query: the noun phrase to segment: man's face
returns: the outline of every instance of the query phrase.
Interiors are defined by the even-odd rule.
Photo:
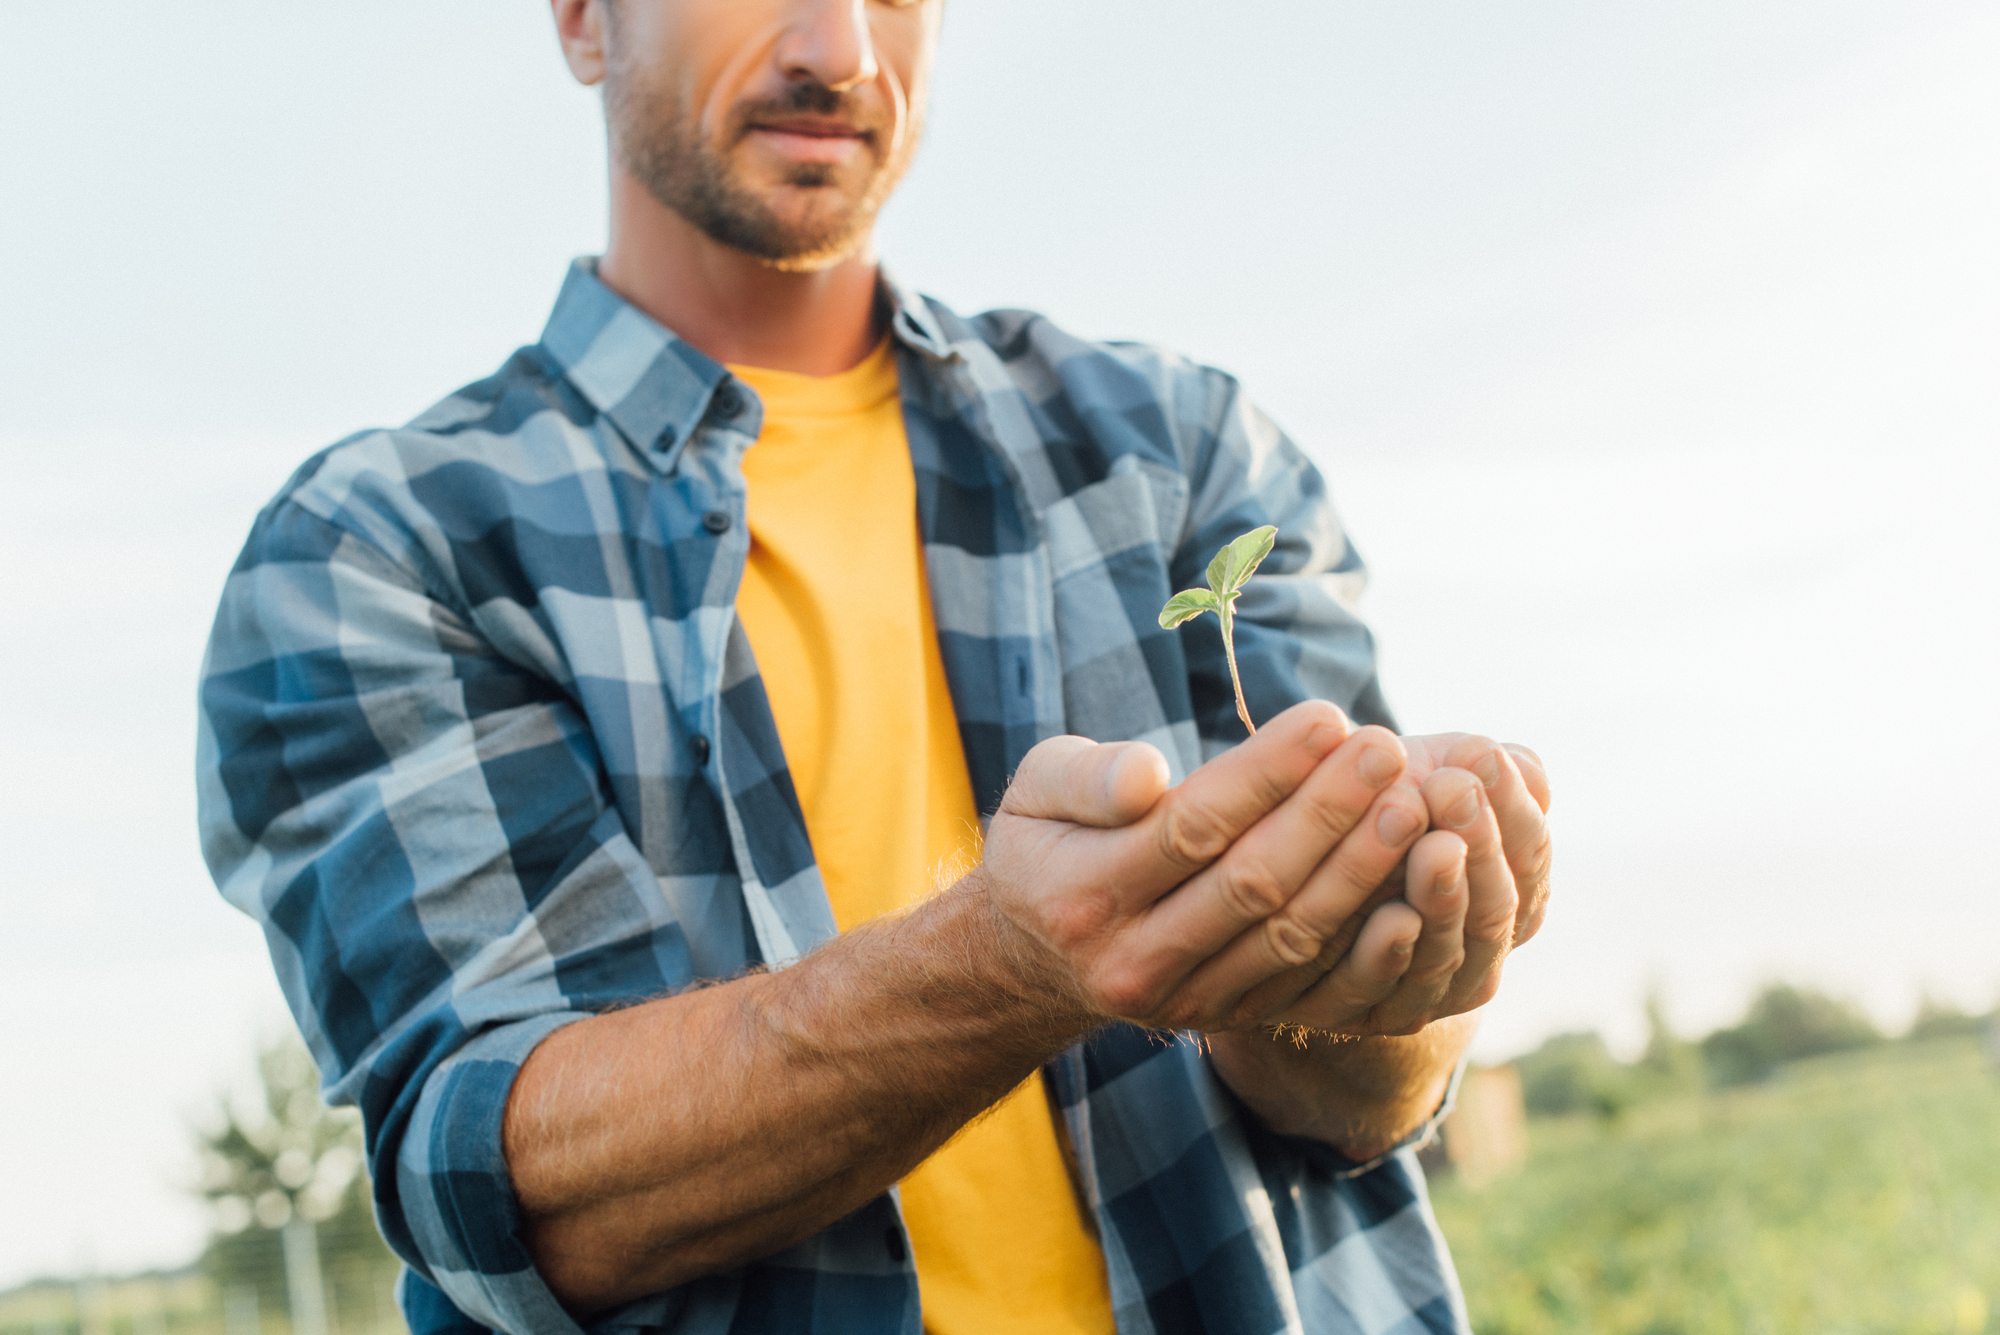
[[[606,0],[605,105],[613,155],[652,195],[715,240],[789,271],[831,266],[865,244],[876,215],[914,156],[921,130],[943,0]]]

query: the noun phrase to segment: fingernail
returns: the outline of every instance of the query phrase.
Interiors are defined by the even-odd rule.
[[[1364,783],[1371,787],[1378,788],[1385,786],[1401,772],[1402,764],[1389,748],[1380,746],[1369,746],[1362,754],[1357,764],[1357,771]]]
[[[1490,790],[1500,782],[1502,771],[1500,760],[1495,753],[1489,752],[1470,767],[1472,771],[1484,787]]]
[[[1469,826],[1478,818],[1481,808],[1479,790],[1475,788],[1468,791],[1445,811],[1443,819],[1448,827],[1456,829]]]
[[[1392,805],[1384,809],[1378,817],[1378,834],[1384,844],[1394,846],[1406,841],[1415,833],[1418,823],[1416,816],[1401,805]]]
[[[1415,944],[1413,939],[1399,939],[1392,944],[1392,954],[1397,957],[1408,957],[1412,952]]]

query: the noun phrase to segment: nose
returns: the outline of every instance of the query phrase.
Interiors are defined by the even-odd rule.
[[[788,78],[809,78],[834,91],[846,91],[872,81],[879,72],[866,11],[868,0],[794,0],[794,17],[775,53]]]

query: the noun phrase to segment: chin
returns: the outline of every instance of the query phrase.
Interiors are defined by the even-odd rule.
[[[770,210],[785,243],[780,254],[764,256],[766,266],[784,272],[815,272],[829,268],[853,256],[866,244],[874,218],[872,212],[865,213],[856,202],[842,197],[838,202],[815,200],[801,201],[788,208],[779,203]]]
[[[839,242],[776,257],[764,257],[762,262],[767,268],[783,273],[813,273],[827,270],[853,257],[862,250],[866,239],[865,235],[846,239]]]

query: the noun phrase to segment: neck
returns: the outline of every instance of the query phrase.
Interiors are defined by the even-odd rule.
[[[832,266],[812,272],[783,272],[744,252],[719,244],[659,202],[615,162],[612,171],[609,245],[598,267],[599,278],[633,305],[717,361],[816,375],[833,375],[859,364],[872,351],[882,332],[876,301],[878,267],[871,242]]]

